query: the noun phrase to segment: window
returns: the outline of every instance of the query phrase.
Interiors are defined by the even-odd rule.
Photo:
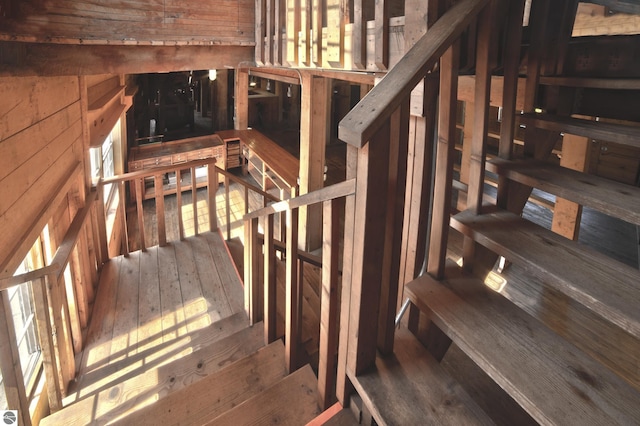
[[[110,133],[100,147],[95,147],[90,149],[90,153],[91,175],[95,183],[100,177],[105,178],[110,177],[115,175],[115,151],[120,147],[121,133],[121,123],[119,119]],[[109,205],[113,196],[113,185],[104,185],[104,194],[105,206]]]
[[[11,317],[13,321],[20,364],[25,386],[29,394],[33,380],[41,365],[41,350],[36,321],[31,282],[27,282],[10,288],[6,290],[9,303]],[[38,237],[31,249],[13,275],[18,275],[44,267],[44,262],[42,244],[42,238]],[[0,376],[0,409],[7,409],[7,402],[1,375]],[[43,238],[46,238],[47,233],[43,231]]]

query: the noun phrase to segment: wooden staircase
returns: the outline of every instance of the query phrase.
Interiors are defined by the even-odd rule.
[[[219,323],[237,322],[237,316],[242,316],[244,326],[235,332],[225,333],[216,340],[216,330],[221,327],[217,323],[186,336],[194,341],[193,351],[158,367],[147,370],[109,388],[85,397],[44,419],[42,425],[69,424],[109,424],[134,425],[178,424],[189,425],[218,424],[304,424],[319,414],[317,402],[317,379],[309,364],[287,376],[283,343],[279,340],[264,347],[262,323],[250,327],[244,312],[219,321]],[[229,330],[229,323],[221,329]]]
[[[407,296],[440,332],[438,338],[427,345],[432,353],[441,353],[434,343],[447,346],[452,341],[539,424],[638,424],[640,420],[640,383],[638,379],[640,326],[640,271],[497,207],[485,207],[478,216],[471,211],[464,211],[451,217],[451,226],[463,235],[513,263],[521,275],[508,274],[496,275],[502,282],[499,288],[490,289],[483,279],[467,274],[455,263],[447,263],[442,281],[425,275],[406,285]],[[640,188],[585,174],[540,161],[495,159],[487,162],[487,169],[520,184],[539,189],[636,225],[640,224]],[[529,126],[636,146],[639,141],[637,128],[565,117],[530,113],[522,120]],[[518,287],[536,287],[528,293],[529,300],[517,299],[527,292],[509,291],[511,285]],[[582,331],[575,327],[573,315],[580,317]],[[632,353],[630,360],[617,355],[619,351]],[[601,337],[602,343],[594,342],[594,333]]]

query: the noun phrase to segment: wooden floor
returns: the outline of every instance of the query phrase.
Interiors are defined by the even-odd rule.
[[[65,400],[66,405],[101,392],[126,379],[160,366],[191,352],[190,342],[192,336],[220,320],[243,311],[243,292],[241,283],[221,237],[218,233],[205,232],[199,236],[173,242],[164,247],[152,247],[143,252],[132,252],[129,257],[118,257],[110,260],[104,267],[84,350],[79,358],[79,372],[77,382],[72,385],[72,392]]]

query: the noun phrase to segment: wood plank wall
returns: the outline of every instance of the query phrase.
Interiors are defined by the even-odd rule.
[[[107,42],[131,45],[141,44],[196,45],[224,44],[229,45],[254,45],[254,0],[217,0],[213,2],[203,2],[196,0],[128,0],[111,1],[108,5],[89,0],[28,0],[15,5],[20,10],[12,12],[22,18],[18,20],[10,20],[3,23],[3,35],[0,39],[37,42],[106,44]]]

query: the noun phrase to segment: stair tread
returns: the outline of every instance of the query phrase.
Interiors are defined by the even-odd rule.
[[[427,275],[420,277],[406,286],[408,297],[424,312],[430,312],[430,317],[459,347],[506,391],[537,421],[543,424],[637,424],[640,419],[640,393],[620,378],[498,294],[487,289],[479,278],[462,276],[456,265],[449,264],[445,281],[439,282]]]
[[[355,417],[354,413],[348,408],[343,408],[325,422],[321,424],[324,426],[356,426],[360,424]]]
[[[494,424],[468,395],[461,385],[455,381],[407,329],[401,328],[395,332],[394,355],[385,358],[377,357],[376,368],[355,377],[348,371],[349,376],[356,390],[370,410],[378,424],[396,425],[415,424],[448,424],[452,425],[467,424]]]
[[[213,420],[206,423],[208,425],[244,425],[251,424],[296,425],[305,424],[315,418],[320,412],[317,403],[317,380],[311,368],[308,364],[286,377],[267,389],[240,404]]]
[[[640,188],[617,182],[593,175],[587,174],[545,162],[533,160],[520,160],[512,161],[501,159],[494,159],[487,162],[487,170],[523,184],[527,185],[591,208],[634,224],[640,224]]]
[[[604,141],[617,143],[629,146],[640,147],[640,127],[626,125],[613,123],[600,122],[556,115],[528,113],[521,116],[521,122],[525,124],[548,130],[568,133],[576,135]]]
[[[468,210],[451,217],[451,226],[491,250],[503,256],[508,260],[521,264],[527,271],[545,280],[548,284],[577,301],[634,336],[640,337],[640,289],[637,285],[640,281],[640,271],[636,270],[592,249],[565,238],[507,211],[498,211],[477,216]]]
[[[282,341],[278,340],[250,355],[172,394],[153,404],[135,412],[116,423],[123,425],[128,424],[140,426],[146,425],[153,426],[160,423],[165,424],[200,425],[208,420],[213,419],[269,387],[286,376],[286,369],[284,347]]]
[[[189,350],[189,346],[183,348],[187,353],[170,363],[156,368],[148,369],[142,366],[140,371],[133,370],[126,379],[114,385],[108,384],[86,397],[43,419],[41,425],[54,425],[62,422],[66,425],[105,424],[183,388],[254,352],[264,345],[262,327],[255,326],[245,328],[233,334],[208,345],[196,342]]]

